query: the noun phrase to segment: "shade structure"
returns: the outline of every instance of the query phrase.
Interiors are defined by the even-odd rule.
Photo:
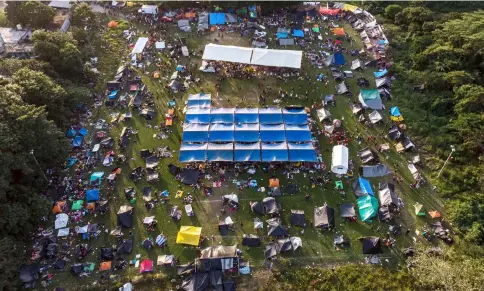
[[[305,109],[303,108],[286,108],[284,109],[283,110],[283,115],[284,123],[287,124],[297,124],[295,125],[307,124],[307,114]]]
[[[210,109],[208,108],[191,108],[187,110],[186,115],[186,123],[210,123],[211,114],[210,113]]]
[[[209,21],[210,25],[224,25],[225,23],[225,13],[210,13],[209,16]]]
[[[285,128],[284,124],[272,125],[265,124],[261,124],[260,127],[260,131],[261,141],[266,142],[281,142],[286,140],[285,133]]]
[[[266,143],[262,143],[261,148],[261,153],[262,161],[265,162],[278,162],[289,161],[289,156],[288,152],[287,143],[285,142],[281,142],[279,143],[272,143],[270,144]]]
[[[235,123],[258,123],[259,121],[259,108],[236,108],[235,111]]]
[[[86,191],[86,200],[87,202],[98,201],[99,199],[99,189],[91,189]]]
[[[234,124],[224,124],[220,123],[222,124],[212,124],[210,125],[209,134],[209,141],[212,142],[230,142],[234,141],[234,137],[235,131]]]
[[[257,143],[245,144],[239,143],[235,143],[234,148],[234,161],[241,162],[256,162],[261,160],[261,147],[260,142],[255,142]]]
[[[208,142],[209,138],[209,124],[203,124],[191,123],[193,124],[188,123],[183,126],[183,142]]]
[[[348,170],[349,156],[348,149],[346,146],[342,145],[338,145],[333,147],[332,156],[331,170],[333,173],[340,174],[346,174]]]
[[[376,198],[372,196],[368,195],[367,196],[363,196],[358,198],[357,201],[360,217],[362,221],[370,221],[375,217],[378,212],[378,202]]]
[[[181,146],[180,150],[180,154],[179,161],[182,162],[195,162],[206,161],[207,157],[207,151],[208,143],[194,144],[183,143]]]
[[[287,125],[286,123],[285,128],[286,138],[288,142],[306,142],[311,141],[311,132],[308,126],[309,125]]]
[[[360,92],[359,96],[359,100],[363,107],[366,108],[370,108],[375,110],[379,110],[383,109],[383,104],[379,94],[378,89],[362,89]]]
[[[289,161],[294,162],[299,162],[303,161],[310,162],[316,162],[317,160],[315,149],[311,143],[304,143],[302,144],[288,142],[289,156]]]
[[[146,37],[139,37],[137,41],[132,50],[131,54],[141,54],[144,50],[149,39]]]
[[[283,67],[300,69],[302,60],[302,51],[286,50],[262,49],[258,48],[254,48],[252,55],[251,64],[255,65]]]
[[[260,108],[259,111],[259,119],[261,124],[279,124],[283,123],[282,109],[278,108]]]
[[[207,158],[209,162],[220,161],[233,161],[234,157],[234,146],[232,142],[231,143],[221,144],[209,143],[208,145],[207,154]]]
[[[234,115],[235,109],[233,108],[212,108],[211,111],[211,123],[233,123],[234,121]]]
[[[252,55],[253,48],[248,48],[233,46],[228,46],[213,44],[209,44],[205,46],[204,52],[202,58],[204,60],[210,60],[219,61],[234,62],[239,63],[250,64]]]
[[[190,108],[209,108],[211,105],[211,94],[201,93],[197,93],[199,94],[189,94],[188,96],[187,107]]]
[[[176,243],[179,244],[186,244],[191,245],[198,246],[200,239],[202,229],[201,227],[189,226],[181,226],[179,231],[177,235]]]
[[[255,142],[259,141],[260,138],[259,133],[260,129],[260,125],[257,123],[248,123],[246,124],[236,124],[235,126],[235,130],[234,137],[236,142]]]

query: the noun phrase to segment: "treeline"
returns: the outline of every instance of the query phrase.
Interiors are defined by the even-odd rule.
[[[48,214],[52,205],[48,198],[50,182],[44,174],[47,169],[57,168],[64,164],[70,145],[65,136],[66,128],[75,121],[91,98],[91,88],[98,78],[98,73],[91,69],[90,58],[97,45],[100,21],[87,4],[77,5],[73,11],[70,32],[66,33],[49,31],[41,29],[52,21],[53,9],[37,1],[31,2],[9,2],[5,10],[11,27],[19,23],[36,29],[32,37],[36,58],[27,60],[9,59],[0,59],[0,160],[0,226],[0,289],[7,290],[17,281],[19,264],[28,260],[22,256],[29,256],[28,239],[38,225],[42,225],[42,218]]]
[[[457,229],[461,231],[467,241],[482,245],[484,241],[484,89],[484,32],[484,11],[477,9],[484,8],[483,2],[416,2],[370,2],[365,8],[375,14],[379,22],[383,23],[385,33],[390,41],[391,70],[398,80],[393,83],[392,91],[394,102],[400,107],[407,122],[410,134],[417,139],[423,153],[431,180],[445,200],[446,215]],[[451,145],[455,146],[455,153],[438,179],[437,175],[451,151]],[[414,90],[415,86],[424,84],[424,91]],[[476,12],[462,12],[473,10]]]

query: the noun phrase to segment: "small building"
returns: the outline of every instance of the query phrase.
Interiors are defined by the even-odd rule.
[[[31,38],[32,33],[30,29],[21,29],[20,27],[14,28],[8,28],[2,27],[0,30],[0,54],[1,54],[7,57],[26,57],[31,54],[33,49],[33,45],[28,43]]]

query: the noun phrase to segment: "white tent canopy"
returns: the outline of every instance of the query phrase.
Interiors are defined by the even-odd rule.
[[[348,148],[342,145],[338,145],[333,147],[332,155],[332,159],[331,170],[333,173],[340,174],[346,174],[348,170],[349,155],[348,154]]]
[[[148,41],[148,38],[146,37],[139,37],[131,53],[132,54],[139,54],[143,52],[146,45]]]
[[[327,109],[323,108],[317,110],[317,115],[320,122],[321,122],[326,119],[330,119],[331,118],[331,114],[330,113]]]
[[[263,49],[255,48],[254,47],[251,62],[252,65],[270,66],[294,68],[301,69],[302,51],[285,50]]]
[[[231,62],[250,64],[252,53],[253,48],[248,48],[232,46],[226,46],[214,44],[207,44],[205,48],[202,58],[204,60],[224,61]]]
[[[61,213],[56,215],[55,225],[55,229],[63,228],[67,226],[69,219],[68,215],[63,213]]]

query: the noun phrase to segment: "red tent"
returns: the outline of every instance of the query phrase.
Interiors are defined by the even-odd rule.
[[[323,15],[336,15],[340,13],[342,11],[339,9],[332,9],[321,7],[320,8],[320,14]]]
[[[142,261],[140,265],[140,273],[153,272],[153,261],[148,259],[146,259]]]

